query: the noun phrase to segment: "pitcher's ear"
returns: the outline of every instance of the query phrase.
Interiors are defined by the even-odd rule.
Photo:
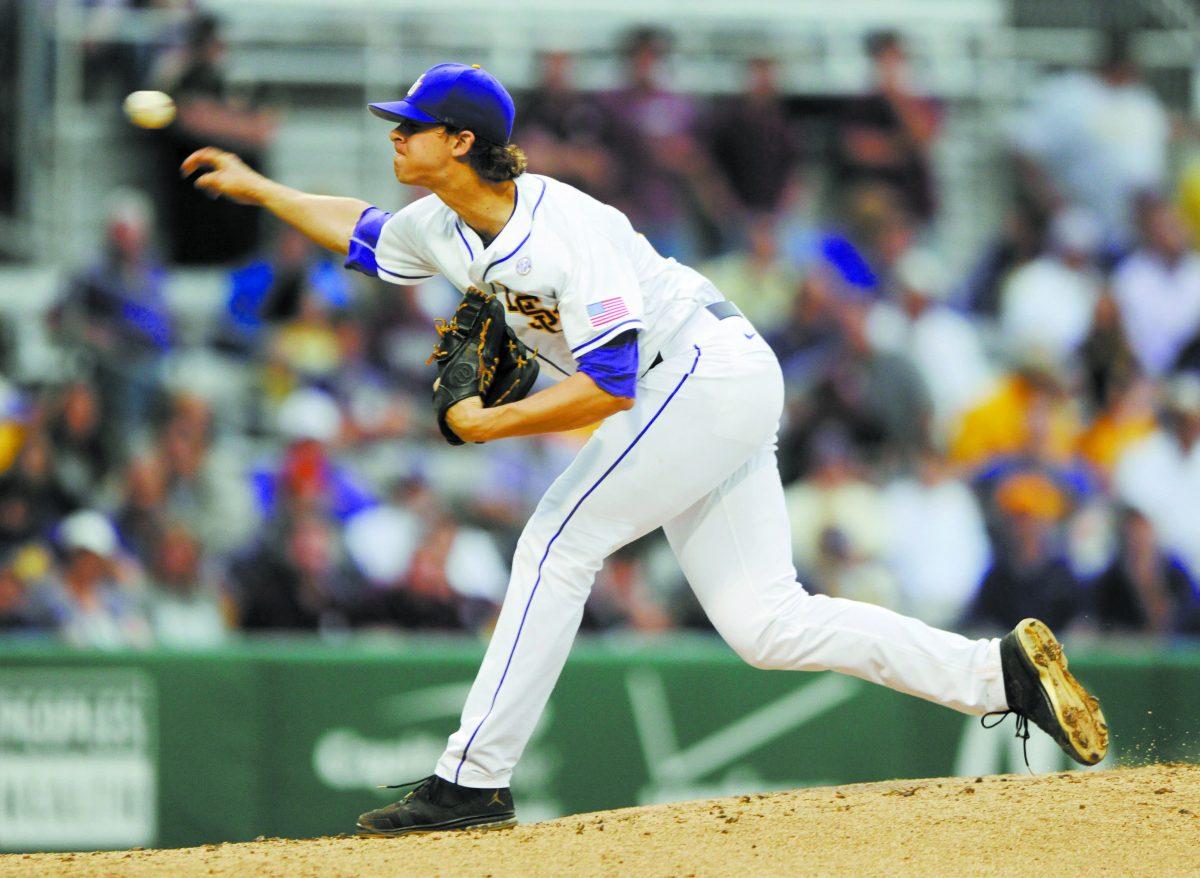
[[[475,142],[475,137],[474,133],[468,130],[464,130],[458,132],[452,136],[452,155],[459,158],[464,157],[469,153]]]

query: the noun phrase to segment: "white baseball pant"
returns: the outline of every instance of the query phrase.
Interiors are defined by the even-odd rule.
[[[605,557],[661,525],[694,592],[718,632],[742,658],[755,667],[800,670],[836,670],[973,715],[1006,708],[997,640],[970,640],[874,605],[807,593],[798,582],[791,558],[791,536],[775,455],[775,438],[783,401],[783,378],[773,352],[742,317],[718,320],[702,308],[663,350],[663,361],[639,380],[635,406],[606,420],[543,497],[518,541],[507,594],[486,654],[465,704],[460,725],[435,768],[441,778],[479,789],[506,786],[567,659],[593,580]]]

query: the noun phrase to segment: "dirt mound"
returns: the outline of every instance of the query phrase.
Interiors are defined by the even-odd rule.
[[[1200,766],[1171,765],[1031,777],[999,776],[902,781],[819,788],[591,813],[503,831],[444,833],[393,839],[329,838],[212,845],[189,849],[78,854],[41,854],[0,856],[0,875],[360,876],[368,875],[475,876],[616,876],[821,875],[886,876],[1050,874],[1104,876],[1200,875]]]

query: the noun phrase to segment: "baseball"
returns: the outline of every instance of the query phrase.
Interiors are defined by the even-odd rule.
[[[165,92],[148,90],[131,92],[124,100],[123,107],[125,114],[134,125],[147,129],[157,129],[165,127],[172,122],[176,114],[176,108],[173,99]]]

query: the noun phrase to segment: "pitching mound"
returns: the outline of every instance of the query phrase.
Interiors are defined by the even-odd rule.
[[[889,782],[811,789],[592,813],[503,831],[447,833],[391,839],[330,838],[213,845],[189,849],[78,854],[41,854],[0,857],[1,875],[342,876],[387,875],[451,876],[602,876],[993,875],[1032,874],[1112,876],[1179,876],[1200,874],[1200,766],[1172,765],[1034,777],[1004,776]]]

